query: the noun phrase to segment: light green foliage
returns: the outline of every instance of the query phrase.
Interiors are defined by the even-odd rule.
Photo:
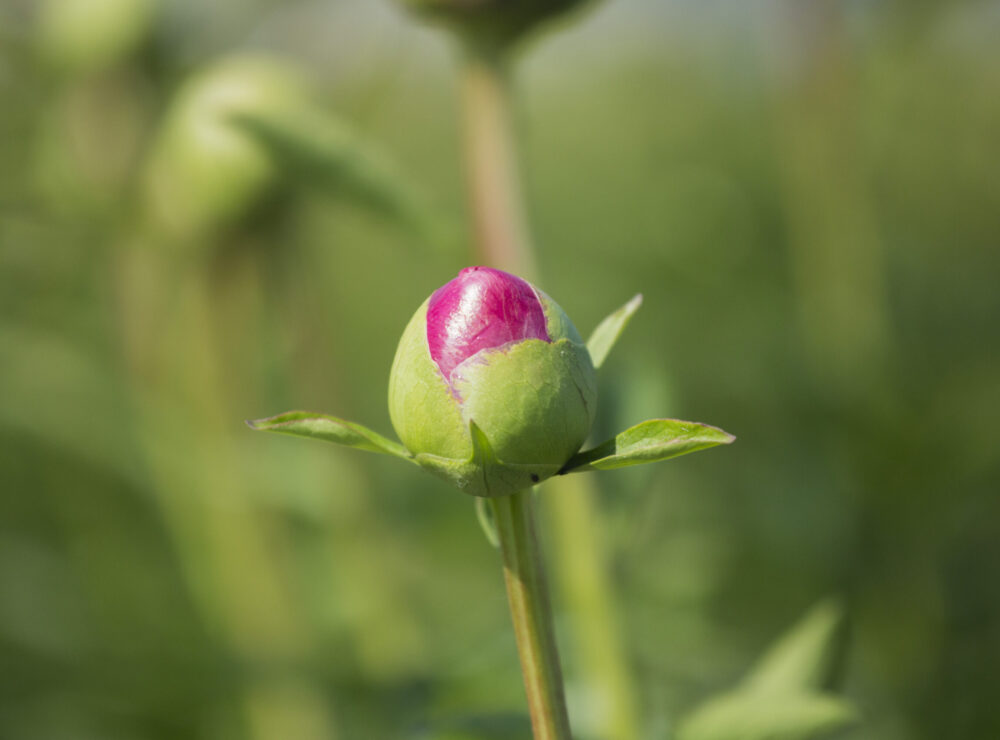
[[[824,737],[857,722],[857,713],[850,702],[830,692],[846,648],[843,610],[837,602],[831,600],[820,603],[765,653],[736,689],[706,702],[683,722],[678,733],[678,740],[809,740]]]
[[[315,111],[250,110],[236,112],[229,118],[233,126],[248,133],[272,158],[284,178],[338,198],[349,197],[362,203],[420,236],[434,246],[448,246],[448,229],[437,214],[432,212],[413,182],[407,179],[379,146],[361,136],[344,121]]]
[[[836,599],[828,599],[817,604],[799,623],[783,636],[760,658],[752,671],[744,680],[744,685],[756,692],[769,692],[776,693],[800,689],[819,690],[828,690],[834,687],[846,647],[847,633],[845,617],[842,605]]]
[[[595,368],[600,368],[631,319],[641,306],[642,302],[642,294],[637,294],[625,304],[607,317],[594,329],[587,341],[587,347],[590,354]]]
[[[248,426],[254,430],[280,433],[317,439],[372,452],[394,455],[408,460],[412,458],[402,446],[357,423],[347,421],[328,415],[302,411],[292,411],[263,419],[248,421]]]
[[[576,472],[593,469],[606,470],[665,460],[699,450],[733,442],[736,437],[715,427],[698,423],[671,419],[653,419],[641,423],[627,429],[601,445],[576,455],[566,464],[565,472]]]
[[[745,692],[726,695],[707,702],[682,726],[677,736],[678,740],[812,740],[827,736],[856,722],[856,714],[848,702],[835,696],[804,692],[770,696],[760,696]]]

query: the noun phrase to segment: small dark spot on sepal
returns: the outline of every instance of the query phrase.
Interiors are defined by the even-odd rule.
[[[537,483],[540,479],[538,475],[536,474],[532,474],[531,473],[530,478],[533,483]]]

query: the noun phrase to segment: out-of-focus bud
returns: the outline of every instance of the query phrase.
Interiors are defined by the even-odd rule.
[[[60,71],[85,73],[99,70],[112,65],[137,49],[148,36],[152,25],[155,5],[154,0],[45,0],[38,5],[37,29],[39,47],[43,58]]]
[[[270,155],[254,137],[233,123],[238,114],[292,114],[305,109],[308,100],[307,85],[294,67],[268,57],[241,56],[221,60],[198,74],[183,86],[170,107],[152,154],[148,176],[148,191],[150,210],[156,225],[172,235],[181,237],[203,235],[236,222],[261,201],[275,181],[277,169]]]
[[[469,267],[435,293],[419,308],[404,332],[391,371],[389,394],[390,417],[398,436],[421,463],[475,495],[504,495],[530,486],[558,472],[583,443],[591,427],[596,406],[596,376],[589,352],[569,318],[548,296],[517,276],[485,267]]]
[[[461,35],[473,43],[493,47],[503,47],[515,41],[541,23],[586,4],[590,0],[401,0],[407,7],[429,19],[442,22],[452,27]]]

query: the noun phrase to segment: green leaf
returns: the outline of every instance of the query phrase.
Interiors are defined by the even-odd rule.
[[[298,111],[293,115],[286,113],[238,113],[231,117],[232,123],[257,139],[271,154],[283,171],[295,181],[338,197],[351,196],[372,208],[395,219],[405,227],[414,230],[431,245],[441,245],[447,238],[437,214],[433,214],[413,183],[404,177],[383,151],[358,135],[342,121],[307,111]]]
[[[708,701],[681,723],[677,735],[677,740],[818,740],[857,722],[857,714],[849,702],[835,695],[809,692],[762,696],[750,691],[738,691]]]
[[[847,633],[843,607],[838,600],[830,598],[821,602],[811,609],[808,614],[783,636],[762,656],[742,684],[747,689],[762,693],[774,693],[803,690],[818,690],[831,689],[836,681],[847,648]]]
[[[247,425],[253,430],[275,432],[321,440],[372,452],[393,455],[414,463],[413,456],[401,445],[359,424],[328,415],[302,411],[291,411],[271,417],[257,420],[247,420]]]
[[[764,654],[736,690],[709,700],[682,722],[677,740],[814,740],[842,729],[858,721],[856,713],[849,701],[826,691],[832,687],[846,646],[843,608],[836,599],[828,599],[818,604]]]
[[[596,327],[587,341],[587,345],[594,367],[599,368],[603,363],[632,317],[642,304],[642,295],[638,294],[625,304],[607,317]]]
[[[601,445],[573,456],[562,469],[563,473],[590,470],[606,470],[664,460],[722,444],[729,444],[735,440],[734,436],[718,428],[698,423],[671,419],[655,419],[645,421],[622,432]]]

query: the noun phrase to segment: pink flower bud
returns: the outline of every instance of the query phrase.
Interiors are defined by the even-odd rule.
[[[488,267],[470,267],[432,294],[412,318],[401,339],[390,377],[389,404],[393,425],[407,449],[420,461],[475,495],[502,495],[527,487],[556,473],[580,447],[591,428],[596,404],[596,378],[589,352],[566,314],[550,297],[519,277]],[[493,457],[486,470],[474,455],[473,426],[484,436]]]

